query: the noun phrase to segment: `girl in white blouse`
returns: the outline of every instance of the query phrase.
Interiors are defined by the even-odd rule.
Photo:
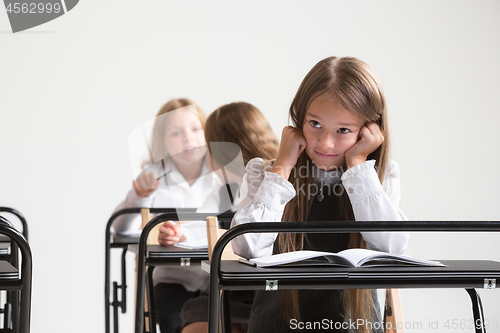
[[[134,182],[125,200],[117,207],[115,211],[125,208],[136,207],[167,208],[196,208],[201,207],[210,193],[222,185],[219,179],[212,173],[203,130],[206,118],[203,112],[188,99],[173,99],[162,106],[155,119],[150,146],[150,159],[153,164],[144,169]],[[162,333],[174,332],[175,328],[180,322],[179,313],[185,301],[198,296],[200,291],[207,289],[208,281],[205,273],[196,267],[156,267],[153,274],[157,318]],[[116,219],[112,226],[117,234],[139,234],[142,221],[139,215],[126,214]],[[170,243],[195,240],[207,236],[204,222],[202,228],[194,222],[183,225],[182,231],[169,239]],[[178,224],[168,220],[160,228],[166,232],[176,232]]]
[[[250,222],[285,221],[318,221],[379,220],[394,221],[407,220],[398,207],[400,197],[398,164],[388,158],[389,137],[385,99],[380,84],[373,71],[363,62],[355,58],[330,57],[321,61],[313,67],[303,80],[290,107],[290,117],[294,126],[284,127],[278,156],[273,164],[260,159],[254,159],[248,163],[241,191],[248,194],[243,199],[233,220],[232,226]],[[257,291],[249,323],[249,332],[268,331],[294,331],[292,323],[303,322],[321,322],[324,318],[338,324],[363,318],[364,322],[379,320],[379,313],[371,290],[328,291],[324,290],[290,290],[268,293]],[[350,234],[247,234],[237,237],[232,243],[234,251],[245,258],[252,258],[278,253],[307,249],[337,252],[347,248],[362,247],[401,254],[407,246],[408,234],[393,232],[363,232]],[[358,332],[369,332],[369,326],[356,327]]]

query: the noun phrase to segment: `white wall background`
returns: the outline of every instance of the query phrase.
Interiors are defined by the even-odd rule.
[[[132,177],[127,148],[127,135],[140,123],[154,116],[161,105],[170,98],[188,96],[208,113],[224,103],[241,100],[253,103],[265,113],[278,136],[287,121],[287,109],[302,78],[317,61],[329,55],[360,57],[376,70],[386,90],[392,132],[393,156],[402,166],[402,208],[411,220],[500,220],[498,127],[500,120],[498,97],[500,70],[500,3],[496,1],[292,1],[216,2],[85,0],[61,18],[22,33],[11,34],[6,12],[0,8],[0,205],[15,207],[27,216],[34,261],[32,332],[95,332],[104,331],[104,230],[108,218],[130,188]],[[448,331],[445,321],[472,322],[469,299],[464,290],[443,290],[403,290],[405,321],[424,325],[408,332]],[[423,258],[500,260],[499,234],[413,234],[408,253]],[[500,332],[499,290],[480,290],[491,332]],[[132,303],[121,322],[121,332],[133,332]],[[439,321],[439,330],[428,329],[429,322]],[[132,302],[133,279],[129,274],[129,295]]]

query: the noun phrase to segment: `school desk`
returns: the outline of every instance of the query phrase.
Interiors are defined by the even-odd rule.
[[[152,296],[152,271],[147,267],[162,266],[177,266],[200,265],[201,261],[208,259],[208,250],[191,250],[170,246],[148,245],[146,244],[148,236],[151,230],[158,224],[168,220],[179,221],[179,216],[175,213],[164,213],[155,217],[144,227],[138,244],[129,246],[130,251],[133,251],[138,254],[137,279],[135,333],[143,333],[145,325],[144,300],[144,292],[147,282],[148,288],[148,296]],[[184,213],[181,220],[192,221],[205,221],[208,216],[217,216],[219,221],[219,227],[223,229],[228,229],[234,213]],[[154,314],[154,305],[152,301],[152,297],[148,297],[149,312],[148,319],[149,332],[156,332],[156,322]],[[148,276],[146,282],[146,272]]]
[[[106,226],[105,239],[105,333],[111,333],[111,306],[113,310],[113,332],[118,333],[119,328],[118,324],[119,312],[120,307],[122,313],[126,313],[127,307],[127,295],[126,290],[127,286],[126,277],[126,255],[129,244],[137,244],[139,240],[139,235],[135,236],[119,235],[112,232],[112,225],[114,220],[120,216],[130,214],[140,214],[143,207],[136,207],[119,210],[115,212],[109,219]],[[121,285],[117,282],[113,282],[113,297],[111,300],[111,249],[122,249],[121,262]],[[151,214],[168,213],[166,212],[174,213],[178,210],[170,208],[148,208]],[[195,211],[192,209],[182,210],[183,211]]]
[[[500,222],[482,221],[425,221],[381,222],[352,221],[348,222],[266,222],[242,224],[231,229],[220,237],[213,250],[211,262],[202,262],[202,267],[210,273],[209,322],[209,333],[218,333],[219,317],[222,313],[222,325],[225,332],[230,331],[230,318],[224,291],[231,290],[266,290],[270,291],[285,289],[366,289],[389,288],[465,288],[469,294],[473,307],[474,323],[479,323],[475,328],[475,332],[485,332],[483,313],[481,302],[475,288],[494,289],[497,281],[500,281],[500,261],[442,260],[448,267],[427,267],[407,266],[356,268],[348,268],[328,266],[311,268],[290,267],[276,268],[263,268],[253,267],[234,261],[221,260],[221,255],[224,248],[233,238],[244,233],[281,232],[347,233],[365,231],[420,231],[475,232],[500,231]],[[222,312],[218,309],[222,297]],[[223,294],[220,299],[220,290]]]
[[[11,302],[12,307],[4,309],[4,326],[4,330],[22,333],[29,333],[30,329],[31,307],[32,266],[32,259],[31,250],[24,236],[14,229],[10,223],[6,218],[0,216],[0,234],[6,236],[10,239],[10,253],[0,258],[0,290],[5,290],[14,293],[14,298],[20,302]],[[21,254],[21,266],[18,265],[18,248]],[[17,293],[20,294],[19,299]],[[5,313],[6,311],[11,313]]]

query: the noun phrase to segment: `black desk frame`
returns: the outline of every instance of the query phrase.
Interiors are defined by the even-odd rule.
[[[26,241],[28,241],[28,226],[26,220],[22,214],[18,211],[12,208],[8,207],[0,207],[0,212],[6,212],[11,214],[17,217],[18,218],[22,225],[22,233]]]
[[[20,300],[18,308],[13,304],[13,314],[18,312],[18,315],[12,317],[14,332],[25,333],[30,333],[31,303],[32,269],[32,255],[31,250],[24,236],[19,233],[6,218],[0,216],[0,223],[2,227],[1,233],[9,237],[11,241],[11,252],[10,257],[12,260],[11,265],[19,270],[17,255],[18,248],[21,253],[21,260],[20,275],[18,279],[11,281],[0,282],[0,290],[14,291],[20,293]]]
[[[118,311],[120,307],[122,313],[126,313],[127,305],[126,286],[126,255],[129,245],[138,243],[139,237],[136,241],[124,242],[113,242],[112,237],[111,228],[112,224],[117,217],[128,214],[140,214],[142,209],[149,209],[151,214],[170,213],[174,213],[178,210],[170,208],[157,208],[136,207],[132,208],[128,208],[117,211],[110,217],[106,226],[105,245],[105,324],[106,326],[105,333],[111,333],[111,313],[110,308],[113,307],[113,321],[114,333],[118,333]],[[120,286],[117,282],[113,282],[113,299],[110,301],[111,287],[111,248],[117,248],[122,249],[121,266],[121,282]],[[119,302],[118,297],[119,291],[121,291],[121,299]],[[191,209],[186,211],[192,212],[194,210]]]
[[[135,329],[135,333],[143,333],[145,324],[144,301],[144,292],[146,285],[146,266],[171,265],[170,260],[147,258],[147,239],[152,229],[158,224],[168,220],[179,221],[177,213],[165,213],[157,216],[147,223],[142,232],[140,238],[138,245],[138,257],[137,280],[136,310]],[[235,213],[192,213],[190,212],[184,213],[187,210],[176,210],[183,213],[182,219],[188,221],[205,220],[210,216],[217,216],[219,220],[219,226],[227,229]],[[147,270],[149,289],[152,289],[152,270]],[[150,326],[154,333],[155,327],[155,322],[153,319],[154,315],[149,314]],[[202,258],[195,259],[190,263],[200,263]],[[175,265],[179,265],[179,258],[174,258]],[[149,297],[148,303],[153,303]],[[208,250],[207,257],[208,259]]]
[[[218,291],[222,291],[222,327],[224,332],[231,330],[230,317],[225,311],[227,307],[227,302],[224,296],[224,290],[242,290],[247,289],[266,290],[265,284],[254,286],[235,285],[235,281],[228,281],[224,279],[221,269],[221,259],[224,248],[233,238],[245,233],[268,233],[272,232],[291,233],[343,233],[376,231],[430,231],[453,232],[475,232],[500,231],[500,222],[494,221],[421,221],[387,222],[365,221],[330,222],[271,222],[247,223],[232,228],[221,237],[220,237],[213,250],[210,265],[209,321],[209,333],[218,333],[220,299]],[[445,282],[437,283],[433,281],[418,280],[411,284],[395,285],[389,281],[365,280],[355,286],[350,280],[340,286],[334,279],[328,279],[318,279],[314,281],[315,289],[355,289],[360,288],[364,289],[385,288],[441,288],[445,287],[458,288],[464,288],[463,284],[459,282],[454,285],[450,285]],[[486,332],[484,325],[482,306],[479,296],[474,288],[481,288],[485,286],[477,284],[465,286],[473,305],[474,320],[481,319],[482,327],[476,327],[476,332]],[[297,280],[293,283],[285,284],[280,283],[280,289],[311,289],[311,285]]]
[[[7,302],[14,310],[13,312],[6,308],[2,309],[3,312],[6,319],[4,321],[4,327],[9,326],[13,322],[19,322],[19,311],[15,310],[19,308],[20,302],[18,291],[7,291]],[[13,215],[21,222],[22,228],[22,234],[27,242],[28,240],[28,227],[27,222],[25,218],[18,210],[8,207],[0,207],[0,213],[4,212],[9,213]],[[14,267],[19,268],[17,246],[11,242],[11,248],[10,253],[6,258]],[[9,319],[9,311],[11,317]],[[5,220],[10,221],[4,217]],[[12,223],[10,227],[13,227]]]
[[[144,323],[149,322],[149,333],[156,333],[156,315],[155,300],[153,278],[153,273],[156,266],[200,266],[201,262],[208,259],[208,250],[194,250],[184,249],[172,246],[153,245],[151,250],[151,245],[147,245],[146,250],[146,258],[145,265],[147,266],[142,268],[146,270],[145,290],[147,291],[146,298],[148,311],[144,311]],[[138,244],[129,245],[129,251],[139,255]],[[168,256],[155,256],[155,253],[168,254]]]

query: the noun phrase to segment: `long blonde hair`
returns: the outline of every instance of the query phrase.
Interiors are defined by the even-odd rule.
[[[347,57],[342,58],[330,57],[322,60],[314,66],[304,78],[292,102],[289,113],[293,126],[302,132],[306,113],[313,100],[321,96],[325,96],[342,108],[359,115],[365,123],[376,122],[380,127],[385,139],[381,146],[366,158],[376,160],[377,175],[382,183],[388,161],[389,135],[387,122],[385,98],[379,81],[369,66],[357,58]],[[297,194],[285,207],[283,221],[306,221],[312,204],[307,195],[301,188],[309,189],[314,180],[312,172],[308,172],[308,177],[303,177],[292,171],[288,180],[295,186]],[[371,290],[347,290],[343,292],[343,300],[345,313],[349,318],[369,320],[373,318],[373,303]],[[305,234],[284,234],[279,234],[279,252],[289,252],[303,249]],[[298,294],[296,290],[286,290],[283,295],[284,308],[287,319],[300,318],[298,303]],[[351,205],[347,195],[344,190],[339,197],[341,207],[340,212],[342,220],[355,220]],[[295,167],[297,171],[303,168],[312,168],[312,161],[304,151],[299,158]],[[349,248],[366,246],[360,233],[352,233],[349,239]],[[368,331],[365,326],[359,331],[364,332]]]
[[[209,115],[205,128],[205,137],[210,151],[210,142],[227,142],[237,144],[241,150],[243,159],[245,166],[252,158],[259,157],[267,160],[276,158],[279,147],[279,142],[269,123],[261,111],[251,104],[244,102],[236,102],[221,106]],[[218,155],[227,161],[231,161],[235,157],[229,156],[222,156]],[[228,150],[226,154],[232,154]],[[224,160],[220,164],[226,164]]]
[[[204,113],[194,102],[189,99],[185,98],[180,98],[176,99],[172,99],[167,102],[161,107],[156,116],[155,121],[153,127],[151,139],[151,150],[152,156],[157,159],[161,156],[163,159],[166,150],[165,143],[165,131],[169,121],[170,117],[160,116],[167,114],[167,113],[181,108],[190,106],[194,106],[197,114],[199,118],[203,129],[204,129],[206,121],[206,117]]]

